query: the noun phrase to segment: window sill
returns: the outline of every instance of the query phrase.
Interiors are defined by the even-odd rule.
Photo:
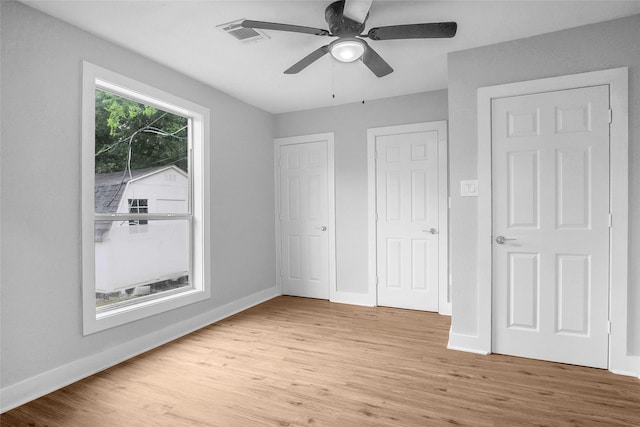
[[[97,314],[93,311],[84,320],[83,335],[87,335],[118,326],[137,320],[165,312],[204,300],[210,298],[210,292],[206,290],[190,289],[168,295],[139,302],[139,303],[116,308]],[[96,298],[92,293],[89,298]]]

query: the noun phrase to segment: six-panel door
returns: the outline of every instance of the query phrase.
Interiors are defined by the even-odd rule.
[[[377,242],[378,305],[433,311],[438,311],[438,244],[440,236],[438,226],[438,131],[422,131],[376,137],[376,166]]]
[[[325,299],[329,299],[328,218],[327,164],[327,141],[319,141],[281,146],[279,162],[280,191],[281,269],[281,281],[284,294]]]
[[[497,99],[492,102],[493,268],[493,352],[603,368],[607,368],[608,342],[609,187],[609,86],[599,86]]]

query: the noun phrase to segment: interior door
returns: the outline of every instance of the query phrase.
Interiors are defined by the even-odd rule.
[[[599,86],[497,99],[492,102],[493,266],[493,352],[602,368],[607,368],[608,350],[609,201],[609,86]]]
[[[316,298],[329,299],[329,255],[328,216],[327,141],[311,142],[280,146],[279,170],[280,186],[280,199],[281,279],[283,294]]]
[[[438,175],[438,131],[422,131],[376,136],[376,208],[377,268],[378,280],[377,291],[378,305],[430,311],[438,311],[439,214]]]

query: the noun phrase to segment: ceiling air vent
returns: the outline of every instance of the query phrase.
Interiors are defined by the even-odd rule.
[[[255,42],[260,40],[269,38],[265,33],[259,30],[250,28],[245,28],[240,25],[246,19],[241,19],[235,21],[219,25],[217,26],[222,30],[232,36],[236,39],[244,43]]]

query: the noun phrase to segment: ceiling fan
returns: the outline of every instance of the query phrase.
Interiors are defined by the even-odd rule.
[[[246,28],[282,31],[309,34],[319,36],[338,37],[334,41],[315,50],[285,71],[284,74],[295,74],[301,71],[328,53],[340,62],[352,62],[359,59],[378,77],[382,77],[392,73],[393,69],[363,38],[368,38],[375,41],[381,40],[404,39],[437,38],[450,38],[455,36],[457,29],[457,22],[426,23],[399,25],[371,28],[366,34],[362,33],[369,14],[369,10],[372,0],[340,0],[332,3],[325,9],[325,18],[330,30],[302,26],[251,20],[246,20],[241,23],[242,27]]]

